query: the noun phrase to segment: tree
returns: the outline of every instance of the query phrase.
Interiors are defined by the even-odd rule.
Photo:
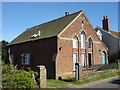
[[[6,47],[9,42],[8,42],[4,40],[0,42],[0,55],[2,55],[2,59],[5,59],[6,55]],[[1,49],[1,47],[2,47],[2,48]],[[1,53],[1,51],[2,51],[2,52]]]

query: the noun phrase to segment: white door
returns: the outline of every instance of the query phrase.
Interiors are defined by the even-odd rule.
[[[73,53],[73,71],[75,71],[75,63],[79,62],[78,61],[78,54],[77,53]]]

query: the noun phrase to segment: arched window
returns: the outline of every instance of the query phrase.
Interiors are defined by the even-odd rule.
[[[81,49],[85,49],[85,33],[83,31],[81,34]]]
[[[88,48],[91,49],[92,49],[92,39],[90,37],[88,40]]]
[[[77,37],[74,37],[73,40],[73,48],[78,48],[78,41]]]

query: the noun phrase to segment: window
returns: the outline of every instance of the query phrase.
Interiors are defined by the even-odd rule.
[[[92,39],[90,39],[92,38],[88,39],[88,48],[91,49],[92,47]]]
[[[85,63],[86,57],[85,53],[81,53],[81,57],[82,63],[82,67],[85,68],[85,65],[86,61]]]
[[[29,65],[30,63],[30,54],[29,53],[26,53],[21,55],[22,57],[22,64],[25,65]]]
[[[78,41],[77,37],[74,37],[73,40],[73,48],[78,48]]]
[[[84,28],[84,21],[82,21],[82,31]]]
[[[75,71],[75,63],[79,62],[78,61],[78,54],[77,53],[73,53],[73,71]]]
[[[98,29],[97,34],[100,40],[102,40],[102,34],[100,30],[99,31]]]
[[[81,34],[81,49],[85,49],[85,33],[83,31]]]

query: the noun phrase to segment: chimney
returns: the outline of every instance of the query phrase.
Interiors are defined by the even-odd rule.
[[[110,32],[110,19],[109,21],[108,16],[104,16],[102,21],[102,25],[103,29],[109,32]]]
[[[65,12],[65,16],[68,16],[70,13],[69,12]]]

